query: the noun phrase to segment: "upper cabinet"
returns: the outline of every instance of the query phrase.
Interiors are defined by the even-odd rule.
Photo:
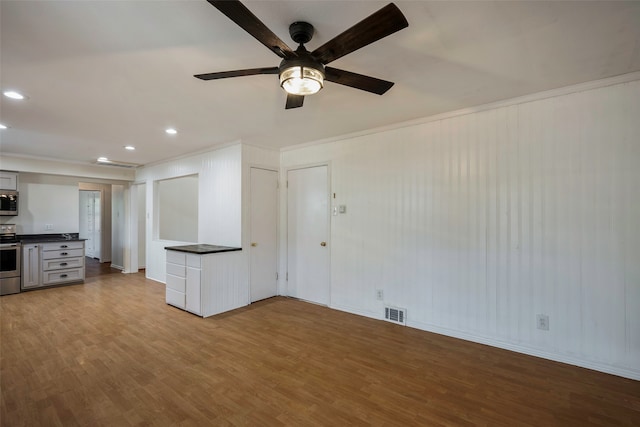
[[[18,175],[16,172],[0,171],[0,189],[7,190],[17,190],[17,181]]]

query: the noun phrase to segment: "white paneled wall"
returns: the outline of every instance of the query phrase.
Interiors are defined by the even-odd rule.
[[[523,102],[367,135],[282,152],[281,170],[299,165],[329,162],[334,203],[347,205],[347,213],[331,217],[331,306],[380,319],[384,303],[405,308],[410,326],[640,379],[640,154],[640,80],[527,102]],[[536,314],[548,314],[550,327],[547,332],[536,328]],[[281,259],[286,261],[286,242],[281,231]],[[376,300],[376,289],[384,290],[384,301]],[[282,189],[282,207],[286,200],[286,189]]]
[[[147,218],[154,219],[154,181],[182,176],[197,174],[199,183],[198,192],[199,201],[198,208],[198,242],[228,246],[241,246],[241,195],[242,147],[238,144],[232,146],[139,169],[136,173],[136,182],[146,182]],[[166,257],[164,247],[188,243],[180,241],[165,241],[157,239],[153,232],[153,221],[148,219],[146,233],[147,242],[146,265],[146,273],[147,277],[164,283],[166,275],[165,264]]]
[[[201,256],[203,271],[207,273],[202,274],[202,313],[204,317],[209,316],[238,308],[249,304],[248,289],[245,256],[240,252],[235,251],[205,256]]]

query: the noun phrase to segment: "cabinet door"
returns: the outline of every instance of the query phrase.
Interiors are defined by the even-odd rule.
[[[201,314],[201,270],[187,266],[186,283],[186,310],[196,314]]]
[[[21,287],[23,289],[27,289],[41,286],[40,267],[40,245],[36,244],[23,245],[22,263],[23,263]]]
[[[17,174],[15,173],[2,171],[0,174],[0,189],[9,190],[18,190],[17,185]]]

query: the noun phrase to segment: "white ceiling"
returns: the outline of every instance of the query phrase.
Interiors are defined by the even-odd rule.
[[[11,127],[0,131],[0,149],[3,153],[91,163],[100,155],[119,161],[145,164],[235,141],[276,148],[327,138],[563,86],[640,70],[640,2],[396,1],[410,27],[331,63],[335,67],[396,82],[387,94],[379,96],[328,82],[319,94],[306,98],[304,108],[284,110],[285,96],[274,74],[209,81],[196,80],[192,74],[279,65],[279,58],[203,0],[175,1],[0,1],[0,87],[19,90],[29,97],[21,102],[1,97],[0,122]],[[244,1],[245,5],[285,42],[295,48],[287,32],[290,22],[305,20],[316,26],[316,35],[306,46],[311,51],[383,6],[387,1]],[[165,127],[177,127],[179,135],[165,135]],[[138,147],[133,153],[122,149],[127,143]]]

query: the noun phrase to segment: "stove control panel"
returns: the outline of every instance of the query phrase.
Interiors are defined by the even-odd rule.
[[[0,234],[15,234],[15,228],[16,228],[15,224],[2,224],[4,225],[0,225]]]

